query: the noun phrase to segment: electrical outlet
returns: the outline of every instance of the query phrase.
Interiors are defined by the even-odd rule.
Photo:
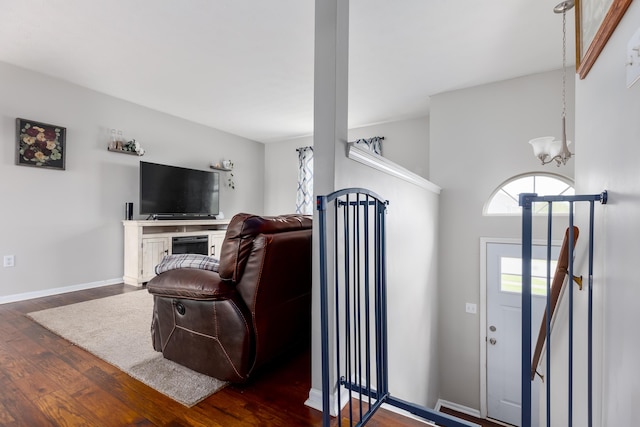
[[[466,313],[475,314],[477,313],[477,305],[474,303],[466,303]]]
[[[14,267],[15,263],[15,260],[14,255],[5,255],[3,259],[3,266],[6,267]]]

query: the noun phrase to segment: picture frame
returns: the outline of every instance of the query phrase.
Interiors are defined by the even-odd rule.
[[[576,24],[576,71],[580,79],[584,79],[587,75],[592,67],[631,3],[632,0],[576,0],[576,8],[575,12]]]
[[[66,128],[61,126],[20,118],[16,118],[16,165],[62,170],[65,170],[66,138]]]

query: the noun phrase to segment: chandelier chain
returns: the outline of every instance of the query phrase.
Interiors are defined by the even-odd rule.
[[[563,54],[562,59],[563,74],[562,81],[562,118],[565,118],[566,104],[566,10],[564,10],[562,14],[563,19],[563,23],[562,27],[563,31],[563,46],[562,50]]]
[[[562,112],[561,116],[562,128],[562,132],[560,140],[555,140],[554,137],[547,137],[537,138],[529,141],[533,148],[534,154],[541,162],[544,165],[555,161],[557,166],[564,165],[572,157],[572,153],[568,148],[569,141],[567,141],[566,132],[566,83],[567,79],[566,60],[567,30],[566,32],[566,12],[574,7],[577,0],[564,0],[553,9],[554,13],[558,14],[562,13]]]

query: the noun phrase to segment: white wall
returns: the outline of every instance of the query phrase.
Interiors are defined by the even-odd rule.
[[[439,291],[437,277],[439,256],[438,251],[439,195],[435,193],[373,169],[337,154],[336,167],[336,188],[361,187],[369,189],[390,201],[386,218],[389,358],[389,389],[393,396],[421,405],[434,407],[440,394],[438,380],[438,295]]]
[[[373,191],[389,201],[386,220],[388,310],[389,390],[395,397],[430,407],[434,407],[440,394],[438,372],[438,288],[437,277],[439,256],[437,252],[438,240],[439,194],[378,171],[347,158],[345,144],[338,143],[336,149],[336,188],[362,187]],[[426,170],[428,147],[428,117],[350,130],[349,141],[365,137],[384,136],[383,152],[393,156],[397,162],[405,160],[405,164],[399,163],[402,167]]]
[[[227,217],[239,211],[263,212],[264,149],[262,144],[190,122],[16,67],[0,63],[0,138],[3,142],[0,152],[0,194],[3,200],[0,215],[0,255],[15,254],[15,268],[0,268],[0,300],[11,300],[5,296],[20,294],[28,295],[62,287],[95,285],[108,282],[120,283],[123,272],[123,234],[122,223],[125,202],[132,201],[136,212],[138,208],[138,162],[142,160],[207,170],[210,162],[228,158],[234,159],[236,190],[223,188],[221,194],[221,209]],[[65,171],[40,169],[15,165],[15,121],[18,117],[67,127]],[[148,152],[142,157],[107,152],[106,148],[110,128],[122,129],[126,138],[136,138]]]
[[[264,179],[265,185],[265,206],[264,210],[266,215],[275,215],[289,213],[294,213],[296,208],[296,200],[298,169],[298,157],[297,148],[308,146],[313,146],[313,138],[309,136],[299,138],[265,144],[265,175]]]
[[[533,154],[528,141],[535,137],[560,134],[561,120],[561,84],[562,74],[560,70],[436,95],[431,101],[430,180],[443,188],[440,199],[439,254],[439,356],[441,399],[480,410],[480,313],[473,315],[465,313],[465,302],[477,303],[480,308],[480,237],[498,237],[521,238],[521,217],[482,217],[483,206],[495,188],[505,180],[518,174],[535,171],[550,171],[573,177],[573,161],[559,169],[553,165],[541,166]],[[573,139],[573,79],[569,71],[567,94],[567,131],[569,139]]]
[[[436,234],[438,207],[438,195],[350,160],[346,157],[347,129],[348,31],[348,1],[328,1],[316,0],[316,16],[314,129],[314,194],[326,194],[331,191],[349,187],[365,187],[390,200],[391,205],[387,218],[388,311],[390,391],[396,396],[423,405],[434,406],[439,395],[437,369],[437,278]],[[321,379],[319,303],[319,285],[318,274],[314,274],[314,321],[312,327],[312,387],[309,401],[321,391]],[[318,254],[318,235],[314,234],[314,254]],[[318,273],[318,257],[314,256],[314,271]]]
[[[377,171],[347,158],[344,143],[336,147],[336,188],[357,187],[367,188],[390,200],[387,227],[389,309],[390,389],[393,395],[416,403],[433,407],[439,396],[437,366],[437,257],[436,247],[438,212],[438,196],[434,193]],[[428,117],[425,117],[348,130],[349,140],[384,135],[383,150],[384,155],[404,167],[424,176],[428,166]],[[295,211],[298,160],[295,148],[314,145],[312,136],[269,143],[265,147],[265,214],[275,214]],[[320,359],[314,357],[313,369],[319,379]]]
[[[429,117],[418,118],[351,129],[347,132],[349,141],[377,136],[384,136],[383,147],[383,156],[424,178],[428,178],[429,146]],[[299,138],[269,143],[265,145],[265,214],[272,215],[295,212],[298,169],[298,159],[297,148],[307,146],[313,146],[313,136]]]
[[[377,136],[382,136],[386,138],[382,143],[384,157],[423,177],[428,179],[429,153],[429,116],[416,118],[350,129],[348,134],[350,141]]]
[[[610,202],[604,206],[597,205],[595,226],[594,309],[595,313],[594,334],[594,426],[636,426],[640,417],[640,387],[638,381],[638,361],[640,357],[640,343],[636,328],[640,321],[640,312],[634,304],[640,300],[640,290],[637,267],[640,256],[640,183],[639,175],[640,155],[640,83],[627,90],[625,77],[626,47],[628,41],[637,29],[640,21],[640,3],[633,2],[586,78],[576,82],[576,134],[578,154],[575,159],[575,171],[577,191],[583,194],[596,194],[607,188]],[[585,395],[584,373],[586,369],[586,335],[576,333],[574,369],[580,373],[574,401],[574,425],[585,425],[587,402]],[[554,407],[559,408],[551,425],[566,425],[567,394],[558,393],[552,396]],[[580,293],[575,301],[576,311],[585,313],[586,296]],[[566,359],[554,359],[553,366],[557,369]],[[558,334],[566,334],[566,330],[559,329]],[[582,209],[580,218],[586,218]]]

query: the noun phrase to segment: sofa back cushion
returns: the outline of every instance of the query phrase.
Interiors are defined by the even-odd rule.
[[[312,228],[312,217],[303,215],[294,214],[275,216],[260,216],[244,213],[239,213],[232,218],[226,232],[225,239],[221,248],[219,274],[221,279],[236,283],[240,280],[253,245],[253,241],[259,234],[269,234],[308,229]]]

